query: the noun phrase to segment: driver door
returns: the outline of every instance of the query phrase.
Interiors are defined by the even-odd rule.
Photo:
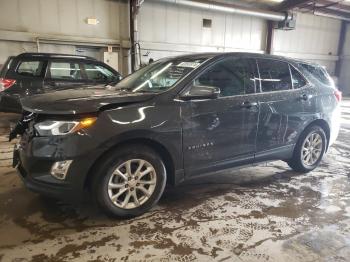
[[[190,89],[200,88],[200,86],[211,86],[216,88],[220,88],[221,92],[218,98],[210,99],[192,99],[186,102],[183,112],[183,135],[184,163],[186,175],[191,176],[197,176],[203,173],[209,172],[232,167],[238,165],[252,163],[256,149],[256,141],[259,110],[259,106],[256,100],[255,90],[254,65],[249,59],[229,57],[217,62],[196,77],[192,83]]]

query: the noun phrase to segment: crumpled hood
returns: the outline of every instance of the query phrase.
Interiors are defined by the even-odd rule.
[[[28,97],[21,100],[21,103],[24,110],[44,114],[77,114],[98,112],[103,106],[123,104],[128,104],[146,101],[154,97],[156,94],[142,93],[138,93],[128,92],[124,90],[117,90],[113,87],[105,86],[94,86],[92,87],[87,87],[75,89],[69,89],[41,94]]]

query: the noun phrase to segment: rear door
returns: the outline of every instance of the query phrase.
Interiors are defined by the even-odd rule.
[[[87,84],[86,78],[83,72],[82,65],[79,60],[72,60],[54,59],[49,61],[49,62],[46,74],[44,84],[46,91],[55,90],[59,90],[78,87]]]
[[[260,83],[259,99],[260,109],[257,142],[257,149],[256,160],[261,160],[274,158],[278,159],[289,158],[301,126],[303,126],[304,101],[304,86],[307,85],[307,82],[296,69],[287,62],[273,59],[261,59],[257,59],[258,73],[257,77]]]

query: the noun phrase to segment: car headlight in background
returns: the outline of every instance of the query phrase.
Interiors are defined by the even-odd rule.
[[[71,133],[76,132],[84,128],[85,128],[89,127],[93,125],[97,119],[96,117],[87,117],[89,118],[84,118],[80,120],[74,121],[64,121],[48,120],[38,123],[34,125],[35,129],[41,137],[42,136],[46,136],[65,135]]]

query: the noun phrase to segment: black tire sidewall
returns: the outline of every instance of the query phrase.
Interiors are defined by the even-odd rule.
[[[155,151],[148,147],[140,145],[142,146],[134,146],[124,147],[114,151],[102,162],[98,166],[96,175],[92,186],[97,204],[109,215],[114,217],[125,218],[134,217],[143,214],[153,207],[159,200],[164,190],[166,183],[166,170],[163,162],[160,156]],[[123,209],[114,205],[110,199],[108,193],[108,182],[113,171],[124,162],[131,159],[143,159],[149,162],[155,168],[157,180],[155,189],[150,198],[141,206],[133,209]]]

